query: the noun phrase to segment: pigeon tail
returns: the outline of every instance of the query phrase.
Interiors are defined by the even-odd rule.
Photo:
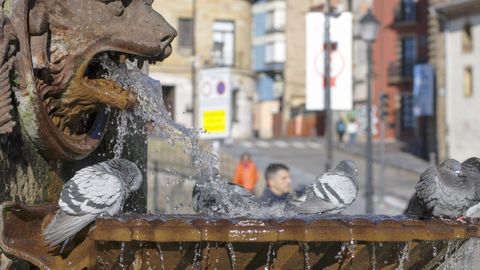
[[[423,217],[425,214],[425,210],[421,203],[416,195],[414,195],[410,200],[408,205],[405,211],[404,210],[404,214],[410,216],[414,216]]]
[[[72,237],[90,223],[96,219],[96,215],[88,214],[87,215],[75,216],[68,215],[61,211],[59,211],[50,223],[45,229],[43,233],[44,241],[50,248],[54,248],[67,240]]]

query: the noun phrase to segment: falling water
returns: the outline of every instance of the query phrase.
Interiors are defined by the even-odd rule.
[[[206,248],[206,252],[204,258],[207,266],[210,262],[210,254],[211,256],[210,249],[210,242],[207,242]]]
[[[128,125],[128,113],[124,111],[120,111],[117,120],[117,135],[116,140],[113,151],[115,159],[116,158],[120,158],[122,154],[125,140],[125,137],[127,133],[128,128],[127,123]]]
[[[438,249],[437,248],[436,243],[434,240],[432,243],[432,247],[433,251],[432,255],[434,258],[437,257],[438,253]]]
[[[219,244],[217,241],[215,244],[215,256],[216,254],[215,259],[215,263],[218,264],[219,262],[219,254],[218,252]]]
[[[449,240],[447,243],[447,248],[444,259],[444,265],[443,269],[450,269],[450,265],[451,261],[450,258],[452,254],[453,245],[453,241]]]
[[[447,246],[447,250],[445,256],[443,267],[443,269],[447,270],[454,269],[460,269],[459,265],[459,262],[467,260],[468,259],[463,256],[464,253],[459,251],[459,247],[462,242],[462,240],[449,240]],[[462,248],[467,249],[466,245]],[[464,269],[468,269],[466,268],[461,268]]]
[[[162,270],[165,270],[164,259],[164,257],[162,249],[160,244],[158,242],[157,245],[157,249],[159,254],[161,266]]]
[[[231,262],[231,266],[232,270],[236,269],[235,268],[235,264],[236,260],[234,249],[232,243],[227,243],[226,245],[228,249],[230,257]]]
[[[349,244],[347,246],[347,256],[353,259],[354,258],[355,258],[356,241],[352,240],[351,240]]]
[[[335,260],[336,258],[339,264],[342,263],[342,262],[344,258],[345,251],[348,245],[348,242],[343,242],[341,247],[340,250],[335,257]]]
[[[309,253],[309,246],[307,242],[302,242],[301,245],[303,249],[304,255],[304,263],[305,269],[309,270],[311,269]]]
[[[273,245],[272,241],[271,243],[270,241],[268,250],[267,255],[267,259],[266,264],[264,269],[267,270],[271,269],[270,268],[271,258],[272,249]]]
[[[376,270],[377,268],[376,250],[375,244],[376,243],[372,243],[372,256],[371,258],[372,270]]]
[[[125,258],[126,246],[126,242],[121,242],[120,254],[119,259],[119,266],[123,269],[124,269],[128,266],[126,265],[125,264]]]
[[[198,242],[195,246],[194,252],[194,256],[192,266],[193,269],[199,269],[200,267],[200,260],[198,260],[201,256],[201,252],[200,245]]]
[[[465,248],[464,257],[462,261],[463,261],[463,265],[462,269],[472,269],[473,263],[474,265],[475,254],[478,254],[479,242],[480,240],[477,238],[471,238],[473,239],[469,239],[465,245],[469,246],[467,247],[469,248]]]
[[[150,259],[150,253],[147,251],[145,252],[146,256],[146,264],[148,268],[146,269],[148,270],[152,270]]]
[[[99,60],[108,73],[107,78],[116,82],[126,89],[130,89],[135,93],[140,105],[135,108],[133,114],[147,122],[151,132],[155,135],[168,139],[171,144],[179,141],[183,143],[185,151],[191,155],[194,168],[196,169],[196,173],[200,176],[210,180],[218,178],[218,171],[214,165],[218,163],[218,157],[206,152],[201,151],[198,142],[198,131],[184,127],[174,122],[165,107],[163,100],[162,85],[158,82],[145,75],[134,65],[127,62],[127,69],[120,68],[106,57]]]
[[[403,248],[399,255],[398,256],[398,260],[399,262],[397,267],[396,270],[403,270],[405,261],[409,261],[409,255],[411,248],[412,242],[410,241],[405,243]]]

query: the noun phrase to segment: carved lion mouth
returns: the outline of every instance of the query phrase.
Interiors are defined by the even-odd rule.
[[[54,125],[65,135],[72,137],[82,137],[88,134],[94,126],[99,111],[104,111],[109,108],[113,108],[121,110],[131,110],[137,106],[138,102],[133,91],[124,88],[118,83],[110,79],[107,71],[101,62],[107,61],[119,68],[125,68],[126,62],[128,60],[135,63],[140,70],[145,63],[154,64],[158,61],[162,61],[169,56],[172,50],[169,44],[160,54],[154,57],[146,57],[115,51],[107,51],[96,54],[88,63],[88,65],[81,65],[75,72],[72,79],[65,90],[58,96],[51,96],[45,100],[45,105],[48,113]]]

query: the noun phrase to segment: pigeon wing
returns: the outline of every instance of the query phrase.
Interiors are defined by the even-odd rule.
[[[95,220],[97,216],[104,214],[113,215],[120,211],[124,200],[122,184],[119,178],[107,172],[100,166],[91,166],[77,172],[75,176],[65,184],[60,197],[59,203],[60,209],[54,218],[46,228],[43,233],[46,242],[48,246],[53,247],[58,245],[76,234],[90,223]]]
[[[423,173],[421,174],[420,179],[415,188],[416,192],[415,197],[416,195],[418,205],[423,208],[425,213],[431,213],[437,202],[438,198],[438,184],[439,186],[438,179],[439,181],[438,174],[438,170],[433,167],[428,169]]]
[[[92,166],[81,170],[69,181],[65,185],[60,197],[59,204],[61,210],[70,215],[84,215],[88,214],[99,215],[104,214],[113,215],[119,212],[123,204],[125,194],[121,180],[116,176],[107,172],[102,168]]]
[[[321,182],[317,180],[317,181],[308,188],[306,190],[304,195],[300,197],[301,200],[296,202],[297,208],[297,212],[305,214],[321,213],[325,213],[330,212],[338,208],[338,206],[333,203],[330,199],[328,195]],[[299,204],[300,201],[303,201],[303,202]]]

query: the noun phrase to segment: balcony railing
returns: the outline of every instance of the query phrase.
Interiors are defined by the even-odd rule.
[[[388,73],[389,77],[389,82],[392,83],[397,83],[410,82],[412,79],[414,66],[416,62],[414,61],[394,61],[389,63]]]

